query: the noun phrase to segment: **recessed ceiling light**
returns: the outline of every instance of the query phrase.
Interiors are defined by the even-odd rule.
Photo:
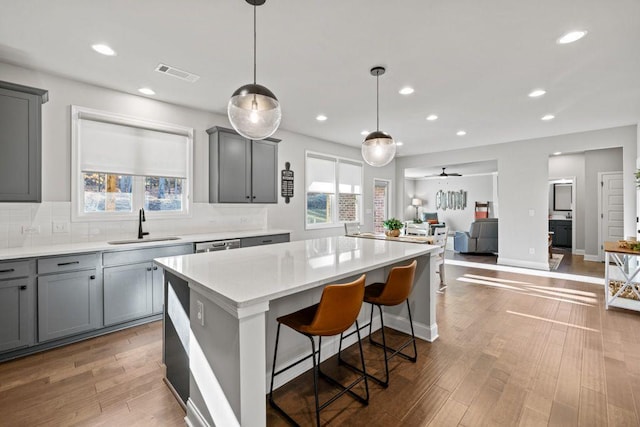
[[[466,135],[466,131],[462,130],[461,130],[457,132],[456,135],[461,136],[462,136]]]
[[[327,120],[327,116],[321,114],[316,117],[317,122],[318,121],[325,121]]]
[[[587,31],[585,30],[580,30],[576,31],[572,31],[565,34],[559,38],[557,39],[557,43],[560,44],[565,44],[572,43],[579,40],[584,37],[587,33]]]
[[[399,93],[403,95],[408,95],[414,93],[414,89],[411,87],[406,86],[408,87],[403,87],[403,88],[399,90]]]
[[[434,121],[438,119],[438,116],[434,114],[432,114],[428,116],[427,115],[426,120],[430,121]]]
[[[363,130],[362,132],[361,130],[361,135],[365,136],[369,134],[370,132],[367,130]]]
[[[549,121],[554,119],[555,117],[554,115],[548,114],[544,116],[540,119],[544,121]]]
[[[93,50],[104,55],[109,56],[114,56],[117,54],[116,53],[112,48],[105,44],[95,44],[91,46]]]
[[[396,143],[397,146],[402,146],[403,144],[403,142],[399,141],[397,142]]]
[[[531,92],[530,92],[528,96],[534,98],[542,96],[547,93],[546,92],[546,91],[542,89],[536,89]]]
[[[562,152],[556,152],[552,153],[554,156],[557,156],[562,154]]]
[[[144,94],[147,95],[155,95],[155,91],[152,90],[152,89],[145,87],[138,89],[139,92]]]

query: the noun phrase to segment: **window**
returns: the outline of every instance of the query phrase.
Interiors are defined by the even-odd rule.
[[[306,228],[334,227],[346,222],[362,222],[362,163],[357,161],[345,159],[327,155],[307,152],[306,157],[305,177],[306,193]]]
[[[74,106],[72,110],[72,160],[75,177],[72,181],[73,220],[110,219],[120,219],[134,217],[138,209],[143,208],[153,216],[183,216],[189,213],[189,196],[191,188],[193,129],[96,111]]]

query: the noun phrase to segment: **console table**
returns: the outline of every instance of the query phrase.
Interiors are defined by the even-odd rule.
[[[640,274],[640,251],[635,251],[618,247],[617,242],[605,242],[604,246],[605,254],[605,306],[607,310],[611,306],[640,311],[640,285],[638,281]],[[615,265],[611,265],[612,261]]]

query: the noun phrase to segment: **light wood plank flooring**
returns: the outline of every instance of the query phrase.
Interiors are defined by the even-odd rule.
[[[388,390],[370,383],[371,401],[366,408],[347,396],[342,397],[321,414],[324,424],[339,426],[477,426],[481,425],[640,426],[640,313],[615,309],[604,311],[603,291],[599,286],[577,282],[448,265],[447,270],[448,289],[438,299],[438,321],[440,337],[435,343],[419,342],[419,357],[416,365],[397,358],[390,362],[392,378]],[[113,334],[0,365],[0,425],[183,425],[184,414],[162,382],[160,322]],[[312,424],[313,393],[308,372],[277,391],[276,398],[303,424]],[[367,368],[376,374],[382,367],[381,352],[365,344]],[[323,369],[346,380],[352,375],[331,359],[323,364]],[[268,409],[268,424],[273,426],[287,425],[277,413]],[[324,399],[333,390],[321,381],[321,394]],[[356,348],[347,349],[347,357],[355,361]],[[390,331],[396,341],[404,337]]]

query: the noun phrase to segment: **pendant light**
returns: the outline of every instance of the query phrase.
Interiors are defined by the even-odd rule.
[[[370,70],[371,75],[376,76],[376,131],[370,133],[366,136],[361,149],[363,158],[367,164],[376,167],[381,167],[390,163],[394,158],[396,151],[396,144],[392,137],[387,133],[379,130],[379,76],[385,74],[385,67],[376,66]]]
[[[281,109],[280,104],[275,95],[267,88],[256,83],[256,10],[257,6],[264,4],[266,0],[245,0],[254,7],[254,27],[253,40],[254,44],[253,71],[253,83],[242,86],[234,92],[228,103],[228,116],[232,126],[238,133],[248,139],[259,140],[269,137],[278,129],[281,119]]]

